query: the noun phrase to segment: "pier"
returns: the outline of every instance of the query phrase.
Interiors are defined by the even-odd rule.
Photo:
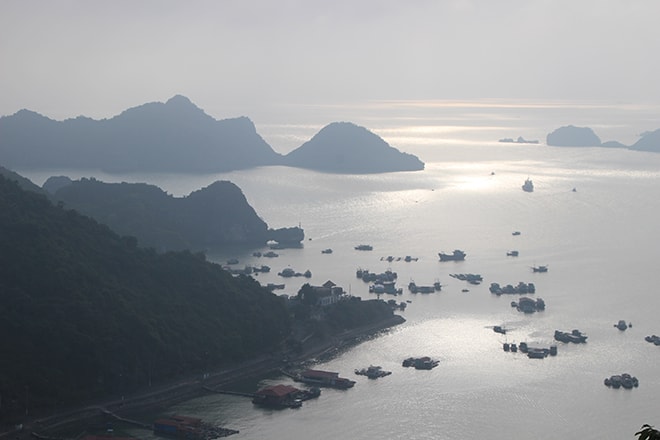
[[[252,398],[256,397],[254,393],[239,392],[235,391],[223,390],[211,388],[207,386],[203,386],[203,389],[207,390],[207,391],[220,394],[231,395],[246,397]]]

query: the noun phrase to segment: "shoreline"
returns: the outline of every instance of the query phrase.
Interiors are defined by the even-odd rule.
[[[77,431],[82,432],[95,420],[112,417],[118,420],[131,421],[146,412],[169,407],[177,403],[203,396],[213,392],[204,388],[227,386],[247,379],[262,376],[282,369],[283,363],[303,365],[314,360],[323,360],[343,350],[361,343],[363,339],[406,322],[402,316],[395,314],[385,320],[346,331],[321,340],[311,339],[308,347],[285,362],[286,354],[264,356],[252,359],[209,374],[202,378],[180,379],[171,383],[139,392],[129,396],[76,408],[65,412],[32,420],[24,425],[22,430],[2,432],[0,438],[11,437],[18,439],[36,438],[47,439],[60,439],[71,438],[58,433]],[[136,424],[148,424],[135,419]]]

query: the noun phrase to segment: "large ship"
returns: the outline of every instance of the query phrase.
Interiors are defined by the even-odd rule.
[[[465,259],[466,255],[466,253],[461,250],[455,249],[452,254],[440,253],[438,254],[440,258],[440,261],[461,261]]]
[[[349,379],[340,377],[338,373],[333,372],[309,369],[302,372],[295,376],[294,375],[294,380],[300,382],[318,386],[324,386],[342,389],[352,388],[356,382]]]
[[[534,187],[533,183],[531,179],[527,178],[522,186],[523,191],[528,192],[532,192],[534,191]]]

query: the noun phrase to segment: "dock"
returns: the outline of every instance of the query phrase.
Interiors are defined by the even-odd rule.
[[[207,386],[203,386],[203,389],[207,390],[207,391],[219,394],[232,395],[245,397],[254,398],[256,394],[252,393],[241,392],[226,390],[215,389]]]

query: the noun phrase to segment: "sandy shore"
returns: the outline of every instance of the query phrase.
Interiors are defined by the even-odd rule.
[[[0,438],[22,439],[27,438],[65,438],[62,432],[82,432],[91,424],[109,416],[115,416],[131,420],[148,411],[156,411],[160,408],[165,409],[177,403],[210,393],[206,388],[217,389],[248,379],[263,376],[286,367],[301,365],[313,359],[322,360],[326,356],[331,356],[344,349],[360,342],[364,338],[405,322],[405,318],[394,314],[390,319],[344,332],[322,340],[312,337],[303,344],[302,350],[296,353],[283,353],[256,358],[200,377],[191,377],[145,390],[114,400],[103,401],[90,405],[42,418],[31,420],[24,425],[22,431],[7,431],[0,434]]]

